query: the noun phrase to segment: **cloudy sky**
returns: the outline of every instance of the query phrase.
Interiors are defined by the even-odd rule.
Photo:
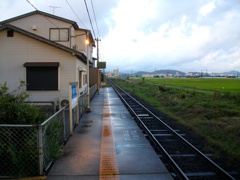
[[[154,71],[162,69],[173,69],[185,72],[194,71],[223,72],[232,70],[236,70],[240,71],[240,0],[86,0],[96,38],[100,38],[100,61],[107,61],[107,71],[111,71],[118,68],[120,72]],[[34,7],[42,11],[76,21],[80,27],[92,30],[85,5],[84,0],[29,0],[33,6],[25,0],[0,0],[0,21],[2,21],[35,10]],[[96,56],[96,48],[93,56]],[[97,20],[95,22],[94,13]]]

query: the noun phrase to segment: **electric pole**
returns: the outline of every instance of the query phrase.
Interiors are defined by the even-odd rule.
[[[97,42],[97,62],[99,62],[99,41],[101,41],[101,39],[97,39],[99,38],[95,39]]]

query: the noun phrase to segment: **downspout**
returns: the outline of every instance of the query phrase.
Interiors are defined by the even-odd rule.
[[[73,35],[72,37],[72,31],[71,31],[73,26],[71,24],[70,29],[70,33],[69,34],[70,38],[69,36],[70,40],[70,47],[72,50],[72,39]]]

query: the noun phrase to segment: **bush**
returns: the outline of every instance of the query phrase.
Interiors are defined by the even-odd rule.
[[[30,104],[25,103],[29,98],[29,94],[21,89],[25,86],[24,82],[20,82],[20,86],[15,90],[11,92],[8,92],[9,89],[6,84],[0,85],[0,124],[37,124],[41,122],[46,119],[46,115],[40,107],[34,106]]]
[[[37,143],[37,129],[34,127],[30,128],[20,127],[16,127],[1,127],[0,132],[0,157],[1,161],[0,168],[0,175],[9,176],[29,176],[38,174]],[[24,82],[20,82],[20,86],[15,90],[9,93],[9,89],[6,84],[0,85],[0,124],[38,124],[43,122],[47,117],[46,113],[39,107],[29,104],[24,102],[29,99],[29,94],[23,90],[24,85],[25,86]]]

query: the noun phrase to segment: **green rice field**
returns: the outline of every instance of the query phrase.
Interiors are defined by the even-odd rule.
[[[157,85],[161,85],[172,86],[187,88],[194,88],[204,90],[214,91],[227,92],[240,92],[240,79],[226,78],[145,78],[144,81],[145,83],[149,83]],[[141,78],[136,78],[133,80],[142,82],[144,80]]]

